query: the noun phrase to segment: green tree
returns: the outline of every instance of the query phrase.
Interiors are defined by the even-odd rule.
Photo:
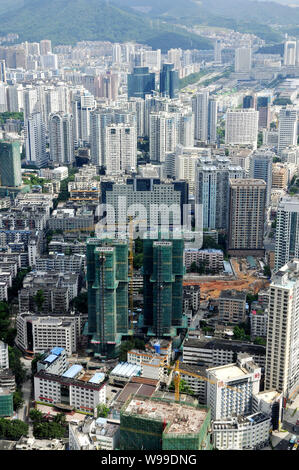
[[[15,377],[17,388],[20,388],[26,379],[26,371],[20,359],[21,358],[21,354],[19,350],[15,347],[8,346],[9,360],[9,364],[10,368],[15,376]]]
[[[22,407],[24,403],[24,401],[22,397],[22,393],[21,390],[16,390],[13,395],[13,407],[15,411],[16,411]]]
[[[107,418],[109,414],[109,407],[108,407],[104,404],[99,404],[97,407],[97,417],[100,417]]]
[[[43,413],[40,411],[34,408],[33,407],[30,411],[29,416],[33,423],[41,423],[43,420]]]
[[[44,294],[43,290],[38,290],[36,294],[33,299],[38,309],[38,311],[41,311],[45,300]]]
[[[17,420],[10,420],[2,418],[0,418],[0,439],[5,439],[17,441],[23,436],[27,436],[28,434],[28,430],[29,428],[27,424],[22,421],[15,419]]]
[[[264,268],[264,275],[270,278],[271,276],[271,270],[269,265],[265,265]]]

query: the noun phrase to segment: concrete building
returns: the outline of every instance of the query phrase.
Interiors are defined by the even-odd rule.
[[[196,188],[195,199],[196,203],[202,205],[203,217],[203,229],[227,229],[229,224],[229,181],[232,180],[240,181],[245,176],[245,172],[241,167],[233,165],[228,157],[222,156],[215,156],[210,158],[202,157],[198,159],[196,170]]]
[[[125,450],[187,450],[211,450],[209,431],[210,423],[210,411],[206,408],[177,403],[172,401],[134,396],[128,399],[122,408],[120,416],[120,449]]]
[[[243,47],[241,48],[237,48],[235,51],[235,72],[238,73],[249,73],[251,70],[251,64],[252,60],[251,55],[251,47]]]
[[[261,179],[265,181],[267,185],[267,189],[266,206],[269,207],[271,200],[272,178],[272,165],[275,154],[266,148],[259,148],[251,154],[250,160],[249,177],[253,179]]]
[[[152,94],[155,90],[155,73],[150,73],[148,67],[134,67],[133,73],[128,75],[128,99],[132,98],[140,98],[144,99],[146,94]]]
[[[273,275],[269,290],[270,297],[268,308],[268,323],[266,356],[265,385],[265,390],[276,390],[283,393],[284,397],[290,397],[298,387],[299,383],[299,353],[298,326],[299,322],[298,305],[299,299],[298,295],[299,277],[299,262],[296,258],[294,261],[286,264],[282,267]]]
[[[286,196],[281,198],[277,210],[276,236],[275,241],[275,264],[274,268],[276,272],[288,262],[295,258],[299,258],[299,196]]]
[[[244,322],[246,318],[246,292],[241,292],[229,290],[224,290],[220,292],[220,296],[218,300],[219,304],[218,308],[219,312],[218,316],[219,320],[224,322],[238,324]]]
[[[215,420],[212,425],[213,445],[217,450],[259,450],[268,445],[269,441],[271,425],[271,420],[269,416],[261,412],[258,412],[246,417],[242,416],[231,417],[224,419]]]
[[[45,167],[47,163],[46,144],[46,136],[45,125],[42,119],[41,113],[34,113],[27,118],[25,130],[26,162],[27,164],[34,165],[38,168]]]
[[[269,416],[271,420],[271,426],[272,430],[279,430],[283,419],[283,394],[274,390],[270,391],[263,391],[253,395],[253,401],[252,405],[253,409],[253,412],[261,412]]]
[[[8,369],[9,367],[9,362],[8,349],[8,345],[2,341],[0,339],[0,369]]]
[[[210,270],[215,272],[219,272],[223,270],[223,254],[222,250],[210,249],[205,249],[203,250],[195,248],[188,248],[184,250],[184,265],[188,271],[191,267],[192,263],[196,263],[196,265],[200,265],[200,264],[204,263],[206,267]]]
[[[265,365],[266,349],[264,346],[251,344],[238,341],[219,339],[214,337],[212,338],[207,338],[196,339],[188,338],[183,345],[183,362],[186,363],[208,367],[216,367],[232,363],[237,361],[237,355],[240,353],[246,353],[253,357],[254,362],[263,369]]]
[[[112,125],[112,124],[106,127],[105,144],[105,154],[106,174],[110,175],[128,172],[128,173],[137,168],[137,144],[136,127],[130,127],[124,124]]]
[[[265,181],[258,179],[236,179],[230,181],[230,194],[229,217],[229,251],[231,254],[236,253],[251,254],[249,253],[259,254],[263,254],[263,239],[265,215],[266,191],[266,185]]]
[[[43,370],[36,373],[34,377],[34,393],[35,401],[46,403],[53,405],[58,404],[66,405],[72,409],[86,412],[90,414],[94,414],[94,409],[101,403],[106,403],[106,386],[103,382],[103,373],[92,373],[84,371],[81,365],[74,364],[65,372],[61,375],[54,374]]]
[[[285,190],[287,188],[289,180],[288,173],[288,169],[287,165],[280,163],[275,163],[272,168],[272,188],[281,189]]]
[[[257,148],[258,126],[258,120],[259,112],[251,108],[246,109],[228,109],[226,116],[225,139],[225,143],[231,145],[236,145],[243,144],[250,145],[254,150]]]
[[[217,137],[216,133],[217,121],[217,101],[213,98],[209,96],[209,91],[204,91],[197,94],[192,98],[192,108],[194,115],[195,130],[194,133],[195,139],[203,142],[216,143]]]
[[[207,404],[211,411],[211,416],[212,420],[216,420],[229,418],[235,415],[244,415],[252,413],[252,395],[259,392],[261,375],[261,368],[254,363],[252,357],[246,354],[239,354],[236,363],[218,367],[207,369],[208,382],[207,385]]]
[[[77,424],[69,423],[69,449],[73,451],[76,450],[114,450],[119,448],[119,444],[120,426],[104,418],[99,418],[95,419],[91,417],[86,417],[83,423]]]
[[[283,61],[284,65],[289,66],[295,66],[296,64],[296,41],[291,41],[289,40],[284,43],[284,52]]]
[[[61,112],[59,113],[50,114],[49,119],[50,152],[51,159],[54,163],[58,163],[61,165],[72,165],[74,158],[74,148],[73,125],[73,119],[72,115]]]
[[[291,145],[297,145],[297,136],[298,132],[297,127],[297,110],[292,107],[281,108],[279,115],[278,142],[278,155],[281,155],[282,150]]]
[[[1,388],[0,389],[0,418],[13,416],[13,394],[8,390]]]
[[[48,352],[44,353],[37,363],[37,372],[44,370],[51,374],[62,375],[68,368],[67,358],[67,354],[66,350],[60,347],[54,347]]]

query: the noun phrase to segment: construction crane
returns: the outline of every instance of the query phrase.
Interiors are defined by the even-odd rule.
[[[213,384],[217,384],[217,381],[212,380],[198,374],[181,369],[180,370],[180,365],[179,360],[177,360],[175,366],[176,367],[171,367],[165,366],[163,363],[163,366],[173,371],[174,373],[175,396],[175,400],[179,402],[180,396],[180,390],[181,374],[189,375],[190,376],[195,377]],[[234,387],[233,387],[223,384],[224,387],[228,388],[237,392],[238,393],[243,393],[243,392]]]

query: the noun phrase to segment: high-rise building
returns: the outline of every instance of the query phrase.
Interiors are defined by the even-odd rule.
[[[222,62],[222,53],[221,55],[222,49],[222,44],[221,40],[216,40],[214,44],[214,62],[218,64],[221,64]]]
[[[297,110],[294,108],[290,108],[286,107],[281,109],[279,115],[279,119],[278,142],[278,155],[280,155],[282,150],[291,145],[297,145]]]
[[[258,126],[258,119],[259,113],[255,110],[250,108],[248,109],[229,109],[226,114],[225,141],[226,144],[233,145],[237,145],[242,144],[251,145],[255,149],[257,148]]]
[[[168,64],[164,63],[162,69],[160,73],[160,94],[165,97],[170,97],[168,98],[173,99],[177,97],[178,90],[179,86],[178,72],[174,69],[174,64]]]
[[[22,186],[21,167],[20,142],[12,142],[0,140],[0,177],[1,181],[0,184],[2,186],[14,187]]]
[[[144,100],[146,94],[152,94],[155,89],[155,73],[150,73],[148,67],[135,67],[132,74],[128,74],[128,100],[132,97],[139,98],[143,98]]]
[[[278,205],[277,212],[276,234],[275,245],[275,264],[274,268],[276,272],[288,262],[295,258],[299,258],[299,196],[285,196],[280,201]]]
[[[174,113],[159,112],[150,114],[150,135],[149,133],[150,141],[149,152],[151,161],[160,163],[165,161],[165,155],[170,152],[173,152],[178,142],[178,115]]]
[[[46,146],[45,125],[42,119],[41,113],[35,113],[28,117],[25,127],[25,132],[26,138],[25,142],[26,148],[26,163],[35,165],[40,168],[46,165],[47,161]]]
[[[247,48],[243,47],[244,48],[237,48],[235,52],[235,72],[238,73],[249,73],[251,70],[251,64],[252,60],[251,55],[251,49],[252,48],[248,47]]]
[[[43,55],[47,55],[47,54],[52,52],[52,49],[51,40],[50,40],[44,39],[46,40],[41,40],[39,44],[40,46],[40,54]]]
[[[97,109],[92,111],[90,115],[90,151],[91,161],[94,165],[99,166],[105,166],[106,162],[105,157],[106,157],[105,150],[106,126],[112,124],[113,120],[113,116],[112,112],[107,112]]]
[[[269,289],[268,320],[265,375],[265,390],[276,390],[283,393],[285,398],[289,398],[299,386],[299,277],[299,260],[295,259],[282,267],[278,272],[273,275]]]
[[[87,242],[87,277],[88,299],[88,336],[90,337],[89,348],[96,355],[102,357],[113,357],[117,352],[121,340],[122,334],[128,334],[128,243],[124,240],[112,240],[90,239]]]
[[[183,284],[184,266],[183,262],[184,250],[184,239],[159,240],[143,239],[143,246],[144,306],[144,325],[147,329],[147,334],[158,337],[169,336],[177,336],[177,329],[183,328]]]
[[[265,181],[267,185],[267,189],[266,206],[269,207],[271,199],[272,177],[272,165],[275,154],[266,148],[259,148],[250,156],[250,160],[249,177],[255,179],[260,179]]]
[[[56,163],[67,165],[72,164],[74,157],[74,149],[73,126],[73,118],[71,114],[65,114],[62,112],[58,113],[50,114],[49,121],[50,152],[51,160]]]
[[[114,43],[112,47],[112,62],[118,64],[122,63],[121,62],[122,56],[121,48],[121,45],[117,43]]]
[[[246,172],[239,166],[233,165],[228,157],[216,156],[212,158],[202,157],[198,159],[196,171],[196,194],[195,199],[196,203],[202,205],[203,217],[203,228],[212,229],[228,229],[229,215],[229,183],[230,179],[240,178],[244,178]]]
[[[6,83],[6,65],[5,60],[0,60],[0,81]]]
[[[209,96],[209,91],[203,91],[203,92],[196,94],[192,101],[192,108],[194,115],[194,120],[195,128],[194,132],[196,140],[199,140],[205,142],[215,143],[217,139],[217,135],[216,131],[217,127],[217,108],[218,110],[217,100]]]
[[[270,125],[270,119],[271,121],[270,114],[270,97],[266,96],[266,97],[261,96],[257,98],[257,109],[259,112],[259,122],[258,124],[259,128],[268,129],[269,129]]]
[[[25,123],[31,114],[32,114],[40,111],[38,100],[37,91],[38,90],[31,88],[29,88],[24,90],[24,117]]]
[[[243,108],[245,109],[252,108],[256,109],[256,99],[255,95],[245,95],[243,99]]]
[[[226,365],[207,369],[208,378],[207,387],[207,404],[211,411],[211,418],[214,420],[229,418],[233,416],[250,414],[252,411],[252,399],[253,395],[259,392],[261,373],[261,368],[253,362],[253,358],[245,353],[240,353],[236,363]]]
[[[137,143],[136,128],[132,126],[128,126],[124,124],[112,124],[106,127],[105,142],[105,154],[106,174],[113,174],[129,172],[137,168]]]
[[[258,179],[236,179],[230,181],[229,227],[229,251],[232,253],[245,253],[263,254],[263,240],[265,213],[266,193],[266,185],[265,181]]]
[[[286,41],[284,45],[284,65],[289,66],[295,66],[296,62],[296,41]]]

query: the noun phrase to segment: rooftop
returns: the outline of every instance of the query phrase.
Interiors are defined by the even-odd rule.
[[[248,372],[234,364],[230,364],[226,365],[213,368],[208,369],[209,374],[210,373],[218,380],[224,381],[225,380],[229,380],[242,378],[248,374]]]
[[[183,434],[192,434],[199,433],[202,425],[206,418],[208,411],[204,408],[201,409],[173,402],[154,400],[144,398],[140,399],[137,397],[131,399],[125,410],[125,413],[135,414],[141,417],[166,422],[168,425],[166,432],[168,433]]]

